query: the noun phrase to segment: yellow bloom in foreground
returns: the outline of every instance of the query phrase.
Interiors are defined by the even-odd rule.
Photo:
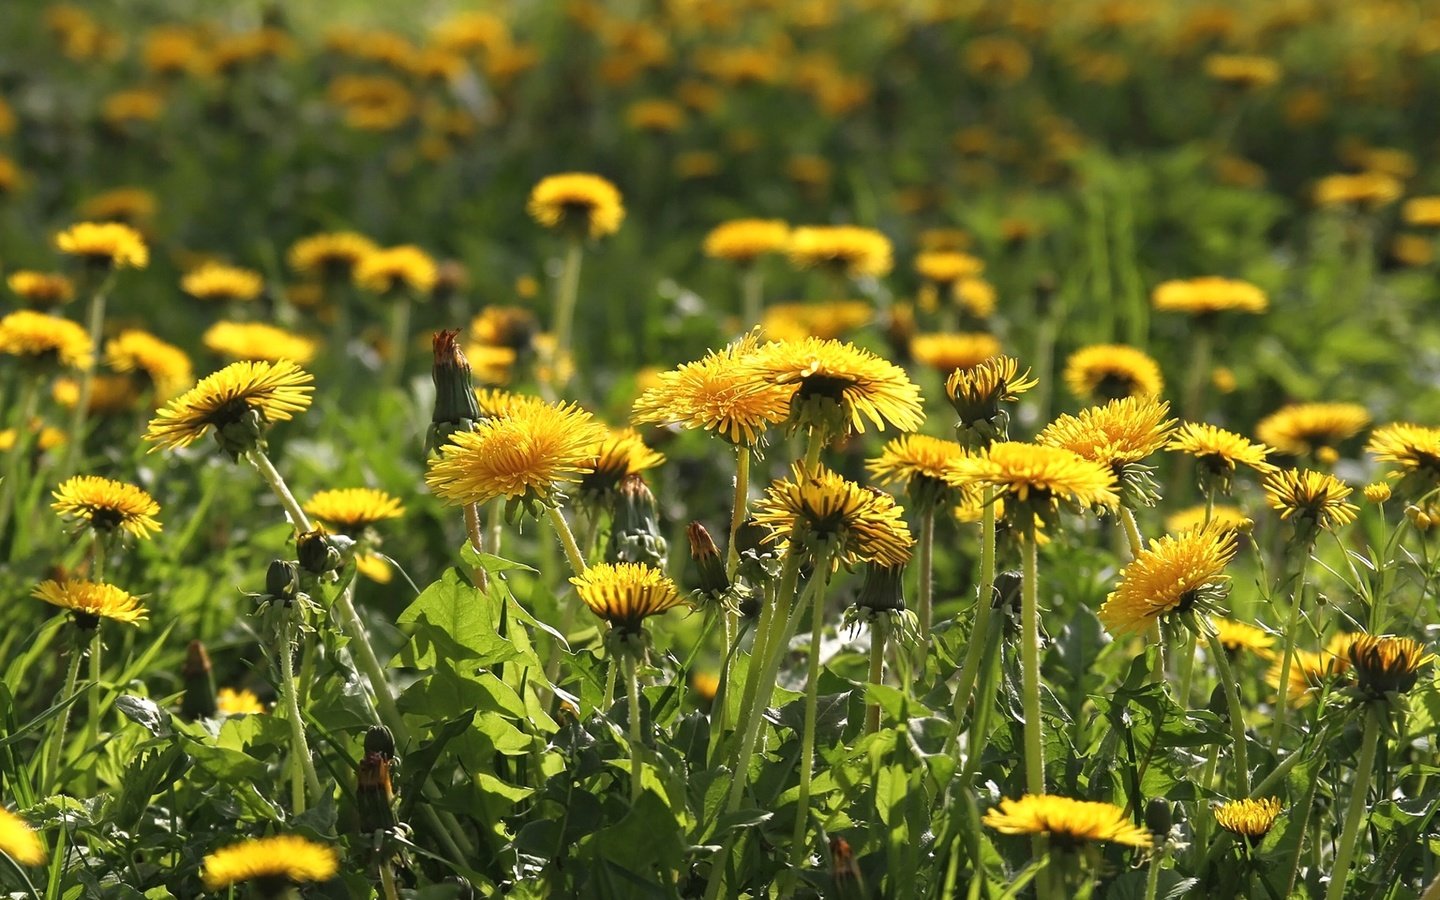
[[[61,483],[53,493],[55,500],[51,507],[64,518],[83,522],[97,531],[108,532],[120,528],[139,538],[147,538],[162,528],[154,516],[160,512],[160,507],[148,493],[136,486],[96,476],[75,476]]]
[[[1128,397],[1112,401],[1104,406],[1086,409],[1075,415],[1063,415],[1047,426],[1035,439],[1037,444],[1067,449],[1081,457],[1111,467],[1139,463],[1165,445],[1175,426],[1175,420],[1168,418],[1169,403],[1146,397]]]
[[[328,524],[345,529],[360,529],[378,522],[403,516],[405,510],[399,499],[381,490],[369,488],[346,488],[319,491],[304,505],[304,512]]]
[[[949,481],[958,485],[974,484],[991,486],[1032,510],[1032,514],[1054,513],[1062,504],[1083,507],[1105,506],[1114,508],[1119,502],[1116,480],[1112,470],[1065,449],[1020,442],[997,442],[982,450],[978,455],[957,460],[950,467]]]
[[[1158,363],[1150,356],[1137,348],[1115,344],[1103,344],[1084,347],[1071,354],[1066,363],[1063,379],[1073,395],[1084,400],[1108,400],[1129,397],[1157,397],[1164,391],[1164,381]]]
[[[534,186],[527,203],[527,213],[537,222],[547,228],[600,238],[618,231],[625,214],[620,192],[611,182],[595,174],[573,172],[547,176]]]
[[[376,250],[362,257],[354,267],[353,274],[355,283],[366,290],[381,294],[388,294],[404,286],[417,294],[426,295],[433,289],[439,276],[438,266],[430,255],[416,245],[401,245],[393,247]]]
[[[88,333],[83,326],[70,320],[30,310],[19,310],[0,318],[0,353],[20,357],[35,362],[57,362],[66,366],[82,369],[90,364],[93,347]]]
[[[634,403],[632,415],[636,423],[674,424],[712,432],[733,444],[750,448],[759,444],[768,426],[784,421],[789,412],[792,387],[772,383],[763,379],[752,363],[756,347],[753,339],[748,338],[707,355],[702,359],[656,375],[657,384],[647,389]]]
[[[148,248],[139,232],[126,224],[81,222],[55,235],[55,244],[58,250],[69,255],[79,256],[91,262],[102,263],[117,268],[145,268],[149,261]]]
[[[141,330],[127,329],[108,341],[105,348],[106,363],[117,372],[143,372],[149,379],[154,388],[156,399],[162,401],[169,399],[193,383],[193,373],[189,357],[183,350]]]
[[[982,423],[993,423],[1001,414],[1001,404],[1017,401],[1018,397],[1038,384],[1028,369],[1021,373],[1018,360],[1007,356],[993,356],[969,368],[960,368],[951,373],[945,384],[947,395],[958,416],[960,426],[970,428]]]
[[[870,277],[880,278],[889,273],[893,264],[891,243],[885,235],[873,229],[854,226],[808,226],[797,228],[792,232],[788,253],[792,263],[799,268],[828,267],[851,278]]]
[[[1120,572],[1120,584],[1109,595],[1098,614],[1100,620],[1113,635],[1120,636],[1143,631],[1159,618],[1171,612],[1183,613],[1204,606],[1218,598],[1228,580],[1223,571],[1238,551],[1234,532],[1212,525],[1206,528],[1177,535],[1167,535],[1154,541]]]
[[[363,235],[355,232],[342,231],[316,234],[297,240],[290,248],[287,255],[289,266],[296,272],[304,275],[329,277],[337,280],[348,278],[359,261],[379,249],[375,242]]]
[[[583,574],[570,579],[581,599],[591,611],[621,632],[635,633],[640,630],[645,618],[668,611],[683,602],[674,582],[660,570],[642,563],[604,563],[589,567]]]
[[[167,404],[149,424],[145,439],[160,448],[178,448],[186,446],[202,437],[212,428],[224,435],[232,428],[253,426],[255,430],[273,422],[287,420],[310,405],[314,378],[287,359],[277,362],[236,362],[202,379],[197,385]]]
[[[209,327],[201,338],[206,348],[223,357],[235,360],[261,360],[273,362],[290,360],[298,364],[306,364],[314,358],[318,349],[317,341],[262,322],[242,322],[220,321]]]
[[[272,837],[252,839],[228,846],[206,856],[203,862],[203,877],[206,890],[217,891],[237,884],[260,880],[274,880],[293,884],[326,881],[335,876],[339,867],[339,856],[332,847],[316,843],[297,835],[278,835]]]
[[[867,419],[880,429],[890,425],[905,432],[918,429],[924,418],[919,389],[900,367],[850,343],[812,338],[797,342],[771,342],[758,350],[752,362],[763,381],[795,389],[790,401],[790,421],[797,426],[821,425],[830,435],[850,430],[863,434]]]
[[[248,689],[237,690],[229,687],[221,687],[216,693],[216,702],[218,711],[225,715],[263,714],[267,712],[266,708],[257,695]]]
[[[1282,807],[1279,798],[1272,797],[1260,799],[1242,799],[1221,804],[1214,809],[1215,822],[1228,831],[1245,837],[1253,843],[1258,843],[1272,828],[1281,811]]]
[[[1090,841],[1118,843],[1141,848],[1150,848],[1153,839],[1146,829],[1131,822],[1125,810],[1111,803],[1084,801],[1052,795],[1023,795],[1019,800],[1001,799],[999,806],[988,811],[982,820],[983,824],[1004,834],[1019,835],[1046,834],[1059,847],[1071,847]]]
[[[910,342],[910,355],[916,362],[934,369],[947,376],[958,369],[970,369],[990,358],[1000,356],[1002,351],[999,340],[989,333],[933,333],[915,335]]]
[[[29,825],[25,820],[4,808],[0,808],[0,851],[22,865],[29,866],[38,866],[46,862],[47,854],[38,834]]]
[[[32,591],[32,596],[58,607],[71,610],[79,623],[88,627],[94,627],[100,617],[128,624],[134,624],[147,618],[148,612],[140,603],[139,599],[115,585],[77,580],[65,581],[45,580]]]
[[[201,300],[247,302],[255,300],[262,293],[264,285],[262,276],[256,271],[215,262],[206,262],[184,275],[181,280],[181,288],[186,293]]]
[[[70,301],[74,295],[74,286],[69,278],[61,274],[22,270],[18,270],[8,275],[7,284],[13,293],[31,306],[40,307],[58,306]]]
[[[1274,655],[1272,651],[1276,641],[1274,636],[1255,626],[1230,619],[1221,618],[1213,621],[1218,641],[1223,647],[1232,652],[1247,651],[1268,659]]]
[[[881,485],[901,484],[916,505],[926,508],[945,499],[961,503],[978,503],[981,499],[976,491],[969,491],[975,497],[966,497],[966,489],[954,489],[946,480],[952,462],[970,455],[959,443],[925,435],[911,434],[901,436],[890,441],[883,448],[880,457],[867,461],[867,471]]]
[[[1269,505],[1280,512],[1282,520],[1291,521],[1301,528],[1312,526],[1317,529],[1334,529],[1345,525],[1354,520],[1359,509],[1345,500],[1351,493],[1351,488],[1331,475],[1311,470],[1285,470],[1268,475],[1263,485]]]
[[[1153,292],[1152,301],[1154,308],[1161,311],[1178,312],[1194,315],[1209,315],[1227,311],[1232,311],[1256,314],[1265,312],[1268,307],[1268,298],[1262,290],[1254,285],[1243,281],[1210,276],[1185,280],[1171,280],[1158,285]]]
[[[604,426],[594,422],[590,413],[572,405],[554,405],[542,402],[517,406],[509,416],[482,421],[473,431],[455,433],[439,455],[430,458],[425,478],[432,491],[448,504],[460,506],[502,498],[553,503],[557,484],[577,481],[592,468],[596,446],[605,436]]]
[[[1249,532],[1255,523],[1238,507],[1216,503],[1210,513],[1210,522],[1218,527],[1239,533]],[[1202,503],[1178,510],[1165,518],[1165,530],[1174,533],[1197,529],[1205,525],[1206,515],[1206,507]]]
[[[757,524],[769,531],[764,543],[788,542],[793,552],[801,548],[796,544],[828,542],[837,555],[835,563],[849,567],[861,561],[894,567],[908,562],[913,541],[903,518],[903,511],[888,494],[853,483],[821,465],[811,472],[796,463],[789,478],[773,482],[756,508],[754,517]]]
[[[1434,660],[1434,656],[1426,652],[1425,646],[1414,639],[1389,635],[1357,634],[1350,642],[1346,655],[1354,671],[1361,690],[1369,697],[1379,699],[1390,693],[1406,693],[1416,685],[1420,669]]]
[[[761,255],[783,252],[789,243],[790,231],[788,224],[782,220],[752,219],[737,219],[720,224],[710,231],[704,239],[703,252],[708,257],[744,264],[752,263]]]
[[[1256,427],[1256,437],[1281,453],[1300,457],[1314,452],[1321,462],[1332,463],[1338,458],[1334,448],[1340,443],[1363,431],[1371,422],[1369,411],[1357,403],[1300,403],[1285,406],[1261,420]]]

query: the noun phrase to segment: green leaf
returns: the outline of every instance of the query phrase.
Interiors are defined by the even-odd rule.
[[[432,729],[433,738],[405,756],[403,769],[406,787],[401,793],[402,798],[399,813],[401,821],[408,820],[425,783],[448,743],[468,730],[475,718],[475,710],[472,709],[441,724],[438,729]]]
[[[448,569],[440,580],[430,585],[396,620],[400,626],[413,626],[412,639],[396,658],[401,664],[422,669],[433,668],[438,658],[476,660],[483,664],[494,664],[515,658],[517,652],[511,643],[498,633],[499,606],[494,597],[462,581],[457,570]]]
[[[114,702],[116,709],[128,718],[145,728],[155,737],[168,737],[171,733],[170,714],[149,699],[133,695],[126,694],[118,697]]]

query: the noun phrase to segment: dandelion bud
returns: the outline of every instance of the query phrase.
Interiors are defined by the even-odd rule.
[[[271,562],[267,570],[265,594],[270,598],[288,604],[292,602],[298,591],[299,572],[295,563],[285,560],[276,559]]]
[[[332,538],[322,528],[300,534],[297,540],[297,554],[300,567],[306,572],[317,576],[321,576],[340,568],[343,563],[343,556]]]
[[[254,449],[263,449],[265,445],[264,434],[266,420],[262,411],[255,408],[247,408],[238,417],[228,422],[216,425],[214,435],[216,441],[222,450],[234,460]]]
[[[1145,814],[1145,825],[1154,834],[1163,836],[1170,832],[1173,822],[1173,810],[1171,804],[1162,798],[1152,798],[1147,804]]]
[[[186,659],[180,668],[184,690],[181,703],[181,715],[188,720],[217,716],[218,708],[216,690],[211,664],[204,646],[199,640],[192,640],[187,647]]]
[[[721,596],[729,590],[730,584],[720,552],[707,529],[700,522],[692,522],[687,527],[687,537],[689,541],[691,557],[698,569],[700,590],[711,598]]]
[[[665,568],[668,546],[660,531],[657,504],[654,496],[640,475],[630,474],[621,479],[611,504],[612,524],[610,538],[606,550],[606,561],[614,563],[628,562],[649,564],[661,569]]]
[[[366,733],[363,746],[366,754],[378,753],[389,759],[395,756],[396,747],[393,735],[388,727],[381,725],[370,726]]]
[[[999,355],[985,360],[974,367],[957,369],[946,380],[946,392],[957,415],[956,432],[958,441],[970,451],[979,450],[994,442],[1008,440],[1009,413],[1001,404],[1014,402],[1024,392],[1039,383],[1031,377],[1028,369],[1022,372],[1018,360]]]
[[[481,415],[474,391],[470,365],[457,341],[458,330],[441,330],[432,335],[433,358],[432,375],[436,390],[432,421],[427,432],[426,443],[426,456],[439,452],[455,432],[472,430]]]
[[[903,588],[904,565],[890,566],[866,562],[862,586],[855,600],[855,606],[873,613],[888,612],[902,612],[906,609]]]
[[[394,793],[391,780],[391,760],[380,752],[368,752],[358,765],[356,800],[361,832],[365,833],[393,828],[397,823],[394,806]]]
[[[1392,495],[1392,491],[1390,485],[1386,482],[1381,481],[1367,485],[1363,490],[1363,494],[1367,501],[1376,505],[1381,504],[1389,500]]]

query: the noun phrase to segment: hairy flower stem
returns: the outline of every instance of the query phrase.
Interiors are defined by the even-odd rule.
[[[746,329],[753,328],[760,323],[763,312],[763,272],[757,263],[751,263],[744,270],[741,276],[742,298],[742,326]]]
[[[935,512],[933,506],[927,508],[920,514],[918,550],[918,618],[923,647],[927,647],[931,632],[933,617],[932,607],[933,599],[933,550],[935,519]]]
[[[468,539],[472,548],[477,554],[484,553],[484,541],[480,523],[478,503],[470,503],[464,505],[463,512],[464,520]],[[482,591],[489,591],[488,574],[483,568],[477,566],[472,572],[475,585]]]
[[[85,432],[96,372],[102,353],[103,328],[108,294],[113,283],[114,276],[113,269],[92,295],[87,310],[87,328],[92,348],[92,355],[88,365],[82,368],[76,404],[72,412],[63,461],[57,476],[62,481],[70,476],[83,452]]]
[[[390,324],[389,345],[383,385],[388,388],[396,387],[402,383],[409,348],[410,338],[411,299],[407,294],[392,298],[390,305]]]
[[[871,684],[882,684],[884,676],[884,661],[888,636],[888,623],[883,614],[877,614],[871,624],[871,640],[869,674],[868,679]],[[878,702],[867,704],[866,713],[865,734],[875,734],[879,729],[881,714],[881,708]]]
[[[1235,798],[1249,796],[1249,776],[1246,729],[1243,715],[1244,711],[1235,680],[1223,647],[1215,634],[1202,628],[1193,611],[1185,613],[1185,624],[1193,634],[1204,634],[1210,654],[1214,659],[1227,702],[1233,741],[1234,770],[1233,777]]]
[[[570,239],[566,248],[561,275],[558,283],[553,330],[555,337],[555,348],[552,366],[557,387],[563,387],[565,382],[566,363],[571,351],[574,318],[578,297],[579,282],[583,251],[582,241],[578,237]]]
[[[587,564],[574,535],[560,510],[555,507],[547,507],[547,516],[553,527],[563,547],[569,563],[576,576],[583,575],[587,568]]]
[[[618,674],[617,660],[611,657],[607,665],[607,675],[600,707],[601,711],[608,711],[612,706]]]
[[[1144,548],[1143,541],[1134,511],[1127,506],[1122,506],[1120,517],[1124,527],[1132,560],[1139,557]]]
[[[1026,792],[1033,795],[1045,794],[1045,782],[1039,672],[1038,556],[1037,536],[1032,523],[1024,528],[1024,564],[1022,588],[1022,629],[1021,644],[1024,757]]]
[[[632,806],[639,801],[641,793],[641,775],[642,771],[641,756],[642,735],[640,698],[637,660],[634,654],[628,654],[626,670],[628,697],[628,711],[631,764],[631,798]]]
[[[342,629],[350,640],[355,661],[369,681],[376,701],[377,712],[383,724],[389,728],[396,739],[403,745],[409,742],[410,733],[397,706],[383,666],[374,649],[364,625],[352,601],[357,577],[352,577],[335,602],[334,607]]]
[[[46,772],[48,787],[47,793],[56,793],[60,788],[59,779],[61,762],[70,710],[74,703],[66,703],[57,716],[55,729],[52,734],[47,753]],[[60,702],[66,702],[75,696],[82,652],[81,641],[75,640],[72,645],[65,683],[59,698]]]
[[[281,475],[263,450],[256,448],[246,452],[246,457],[256,469],[280,502],[295,529],[300,532],[307,532],[313,529],[310,521]]]
[[[736,446],[737,464],[726,560],[726,576],[733,582],[737,573],[740,560],[737,541],[738,531],[744,522],[748,506],[748,493],[751,453],[748,447]]]
[[[306,809],[306,789],[318,797],[321,789],[314,767],[304,729],[295,684],[292,646],[295,639],[297,610],[293,607],[285,609],[277,651],[279,659],[281,680],[279,690],[291,733],[291,781],[292,815],[301,815]]]
[[[804,468],[805,473],[812,472],[818,467],[821,453],[825,444],[824,436],[819,428],[811,428],[808,434]]]
[[[497,500],[492,502],[489,515],[488,529],[490,533],[489,547],[491,553],[498,556],[501,554],[504,522],[503,502]]]
[[[1299,612],[1303,602],[1310,551],[1307,546],[1301,557],[1291,604],[1283,631],[1284,647],[1278,682],[1279,686],[1275,712],[1272,723],[1270,749],[1272,754],[1277,754],[1282,739],[1288,711],[1290,675],[1294,657],[1295,636],[1298,629]]]
[[[811,606],[812,629],[805,703],[805,714],[800,761],[800,776],[795,825],[792,836],[791,865],[799,869],[806,856],[805,837],[809,814],[809,804],[814,765],[813,761],[818,710],[818,682],[820,675],[826,589],[830,579],[831,555],[827,553],[818,558],[813,592],[814,600]]]
[[[1371,703],[1366,706],[1361,752],[1352,786],[1341,838],[1332,867],[1330,883],[1325,900],[1343,900],[1350,870],[1358,841],[1360,828],[1367,815],[1367,794],[1380,736],[1382,708],[1379,703]]]
[[[990,488],[986,487],[982,507],[980,569],[974,620],[963,664],[956,682],[954,705],[954,724],[957,742],[965,708],[969,700],[986,646],[990,643],[989,632],[993,603],[996,562],[996,520],[995,499]],[[969,742],[972,746],[977,737],[974,728],[976,715],[972,714]]]

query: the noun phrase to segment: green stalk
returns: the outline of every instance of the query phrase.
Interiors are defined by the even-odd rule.
[[[616,686],[618,671],[616,661],[613,656],[608,660],[606,681],[604,689],[604,693],[601,699],[601,711],[607,711],[611,708]]]
[[[47,792],[53,794],[59,790],[59,778],[63,751],[70,710],[74,703],[63,706],[58,715],[55,729],[52,733],[47,755],[46,771],[49,786]],[[75,695],[80,665],[81,649],[77,640],[72,647],[63,690],[59,696],[62,701],[71,699]]]
[[[83,453],[84,433],[88,415],[88,408],[93,392],[94,377],[102,353],[103,329],[108,292],[113,282],[114,274],[112,269],[91,297],[87,312],[87,327],[92,347],[92,356],[88,365],[81,370],[77,401],[72,413],[63,463],[58,474],[60,480],[66,479],[73,470],[79,454]]]
[[[989,639],[989,630],[993,601],[996,561],[996,517],[995,500],[990,488],[986,487],[982,505],[980,570],[974,622],[968,643],[965,658],[957,680],[954,704],[954,725],[958,741],[964,711]],[[971,743],[975,740],[974,721],[972,717],[970,736]]]
[[[822,433],[819,428],[811,428],[808,433],[806,453],[804,461],[804,471],[809,472],[815,470],[819,463],[821,453],[825,443]]]
[[[1213,344],[1213,330],[1204,323],[1200,323],[1195,332],[1189,375],[1184,396],[1183,416],[1186,420],[1194,422],[1202,421],[1205,392],[1205,386],[1210,373]]]
[[[410,338],[411,300],[407,293],[391,300],[389,347],[384,383],[385,387],[394,387],[402,384],[408,353]]]
[[[354,659],[369,681],[376,700],[377,711],[382,722],[389,728],[396,739],[403,745],[409,742],[410,733],[396,704],[385,670],[376,653],[363,623],[352,601],[357,577],[352,577],[335,602],[334,607],[342,629],[350,640]]]
[[[247,452],[246,457],[257,470],[279,500],[297,531],[306,532],[313,530],[310,521],[286,483],[265,452],[257,447]]]
[[[830,576],[831,556],[826,552],[817,562],[816,580],[818,584],[811,609],[812,627],[800,765],[800,778],[794,829],[792,834],[791,865],[798,870],[805,858],[805,838],[814,765],[813,761],[818,711],[818,681],[820,676],[821,648],[823,635],[825,594]]]
[[[871,635],[870,662],[868,681],[873,684],[882,684],[884,675],[884,660],[888,636],[887,631],[888,623],[883,614],[875,615],[871,625]],[[875,734],[880,728],[881,708],[878,702],[867,704],[865,730],[865,734]]]
[[[553,527],[563,547],[569,563],[575,575],[579,576],[584,574],[587,568],[584,556],[579,547],[574,535],[560,510],[552,506],[546,506],[547,516]]]
[[[1361,752],[1352,786],[1341,838],[1332,867],[1331,879],[1325,900],[1343,900],[1361,826],[1367,815],[1367,793],[1379,742],[1381,721],[1381,709],[1378,703],[1369,703],[1366,708]]]
[[[280,692],[291,734],[291,781],[292,815],[300,815],[306,810],[306,787],[318,797],[321,791],[306,738],[295,686],[292,647],[295,636],[295,617],[297,610],[293,607],[285,610],[278,649],[281,679]]]
[[[36,414],[39,400],[39,378],[27,372],[22,374],[17,406],[21,411],[18,420],[13,423],[15,430],[15,442],[6,455],[3,483],[0,487],[0,539],[3,537],[15,504],[19,502],[18,484],[22,467],[31,447],[32,430],[29,424]]]
[[[1289,679],[1294,657],[1295,638],[1297,629],[1300,609],[1303,601],[1310,551],[1308,546],[1301,558],[1291,605],[1284,630],[1284,648],[1279,677],[1279,687],[1274,718],[1272,725],[1271,746],[1271,754],[1277,754],[1283,734],[1288,710]]]
[[[1026,792],[1037,795],[1045,793],[1045,784],[1039,674],[1038,556],[1038,548],[1033,524],[1026,523],[1024,540],[1024,567],[1022,587],[1022,635],[1021,640],[1024,755]]]
[[[1192,684],[1197,643],[1197,638],[1194,632],[1190,632],[1183,647],[1180,665],[1177,701],[1181,706],[1188,707]]]
[[[742,325],[744,329],[751,329],[760,323],[763,312],[763,273],[757,263],[751,263],[744,270],[741,276],[742,294]]]
[[[751,453],[748,447],[741,445],[736,445],[737,463],[726,563],[726,575],[733,582],[736,576],[740,559],[737,543],[738,532],[745,519],[748,505],[748,490]]]
[[[1138,558],[1144,549],[1144,545],[1135,514],[1128,506],[1121,506],[1121,517],[1132,559]]]
[[[497,556],[501,554],[503,531],[503,512],[504,506],[502,501],[497,500],[492,502],[490,510],[488,527],[490,534],[490,541],[491,553]]]
[[[98,624],[91,638],[89,669],[90,674],[89,701],[87,706],[86,735],[85,747],[96,747],[99,742],[101,655],[102,645]],[[103,584],[105,566],[104,543],[99,533],[92,530],[92,581]]]
[[[399,900],[395,878],[392,867],[388,861],[380,864],[380,874],[385,900]]]
[[[918,548],[919,580],[918,590],[919,624],[922,641],[928,646],[932,625],[933,549],[935,518],[934,506],[929,506],[920,513]]]
[[[641,794],[641,778],[642,768],[640,752],[641,742],[641,719],[640,696],[638,682],[637,661],[632,653],[628,658],[627,675],[628,698],[629,708],[628,712],[631,759],[631,796],[632,806],[638,802]]]
[[[555,336],[555,354],[552,367],[557,379],[557,386],[563,386],[564,361],[569,357],[571,350],[574,317],[577,303],[580,273],[583,254],[583,246],[579,238],[571,238],[566,249],[561,277],[559,281],[553,328]]]
[[[1189,629],[1196,634],[1204,633],[1210,653],[1214,658],[1228,705],[1234,748],[1234,789],[1236,798],[1249,796],[1249,775],[1246,731],[1239,693],[1224,649],[1216,635],[1202,629],[1193,611],[1185,613],[1185,622]]]
[[[477,554],[485,552],[484,548],[483,533],[481,529],[478,503],[468,503],[463,506],[463,515],[468,539],[472,548]],[[488,573],[482,568],[477,566],[472,573],[475,585],[482,591],[488,591]]]

